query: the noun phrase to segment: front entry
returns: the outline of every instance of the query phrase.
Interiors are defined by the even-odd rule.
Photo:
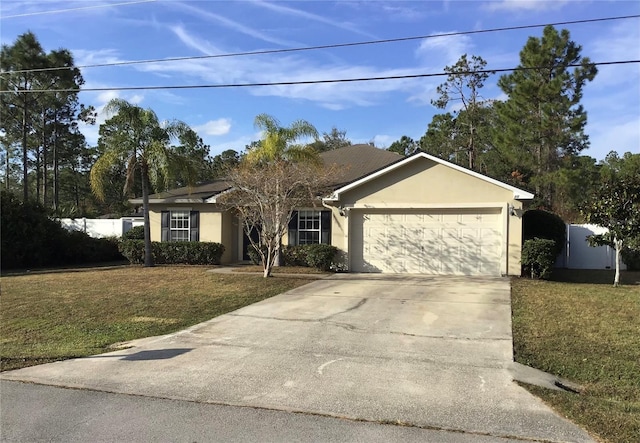
[[[252,260],[248,254],[249,248],[252,248],[251,242],[244,229],[242,231],[242,260],[247,261]],[[253,228],[250,233],[251,240],[256,243],[259,241],[258,229]]]

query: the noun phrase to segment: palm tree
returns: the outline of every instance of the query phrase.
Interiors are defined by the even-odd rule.
[[[312,146],[296,144],[300,139],[309,138],[318,139],[318,132],[312,124],[304,120],[298,120],[294,122],[288,127],[282,127],[277,119],[267,114],[261,114],[255,117],[254,126],[263,131],[263,136],[259,146],[249,151],[246,156],[246,160],[253,164],[257,164],[283,160],[293,162],[303,161],[318,164],[320,161],[318,154]]]
[[[181,158],[170,149],[170,142],[181,134],[191,129],[185,123],[178,121],[160,122],[155,112],[150,109],[144,109],[125,100],[116,98],[107,103],[104,109],[106,113],[112,117],[100,127],[99,145],[102,149],[102,154],[95,163],[90,172],[90,182],[92,190],[99,199],[104,200],[109,171],[120,165],[126,165],[126,176],[124,191],[129,192],[133,187],[135,177],[139,173],[142,189],[144,220],[145,258],[144,266],[153,266],[153,258],[151,248],[149,210],[149,183],[156,189],[167,186],[172,171],[178,166],[190,172],[189,162]]]

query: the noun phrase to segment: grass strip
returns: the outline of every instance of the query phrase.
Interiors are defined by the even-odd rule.
[[[527,385],[529,390],[567,417],[603,440],[611,442],[637,442],[640,435],[640,285],[628,285],[613,289],[610,281],[597,273],[581,278],[585,271],[571,272],[564,271],[563,281],[535,281],[515,278],[512,283],[514,353],[516,361],[574,381],[584,386],[585,390],[580,394],[553,391]],[[637,281],[640,273],[625,273],[623,281]],[[575,281],[591,281],[591,283],[579,283]]]
[[[207,267],[193,266],[166,266],[148,268],[132,266],[126,267],[5,276],[1,278],[2,294],[0,301],[0,370],[9,370],[59,360],[96,354],[108,351],[113,344],[145,337],[170,333],[273,296],[310,282],[308,278],[290,278],[282,277],[265,279],[260,276],[206,273]]]

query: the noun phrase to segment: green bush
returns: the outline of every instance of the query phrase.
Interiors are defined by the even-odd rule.
[[[144,226],[134,226],[136,227],[132,227],[129,231],[125,232],[122,236],[123,240],[144,240]]]
[[[565,243],[566,237],[566,224],[558,215],[544,210],[527,210],[523,216],[523,241],[531,240],[536,238],[553,240],[554,244],[554,257],[561,253]]]
[[[283,262],[285,266],[302,266],[316,268],[324,271],[328,271],[333,263],[339,249],[334,246],[323,244],[311,244],[307,245],[283,246]]]
[[[262,259],[258,251],[254,246],[250,244],[247,250],[247,254],[249,258],[254,265],[262,265]],[[263,249],[265,256],[266,254],[268,249],[264,248]]]
[[[219,264],[225,248],[222,244],[211,242],[152,242],[152,255],[156,264],[177,264],[200,265],[210,265]],[[132,264],[140,264],[144,263],[144,240],[122,240],[119,245],[120,251]]]
[[[124,240],[119,243],[119,250],[124,257],[132,264],[144,264],[144,255],[145,251],[144,244],[144,240]],[[152,251],[153,254],[153,248]]]
[[[307,252],[306,256],[307,266],[319,269],[324,271],[328,271],[333,263],[335,256],[337,255],[338,249],[334,246],[323,244],[315,244],[311,245],[305,245]]]
[[[535,279],[548,279],[551,275],[552,270],[555,262],[556,255],[555,250],[556,246],[554,241],[549,239],[535,238],[525,240],[522,250],[522,264],[525,275],[529,275]]]
[[[93,238],[84,233],[76,231],[68,231],[61,226],[59,222],[50,219],[45,208],[37,202],[29,201],[24,203],[11,193],[2,192],[0,196],[1,204],[0,212],[2,229],[1,246],[1,263],[2,269],[26,269],[47,266],[62,266],[72,264],[96,263],[124,259],[118,251],[116,239],[103,239]]]
[[[627,266],[627,270],[632,271],[640,271],[640,250],[636,249],[626,248],[622,247],[621,256],[622,260]]]
[[[304,267],[308,266],[307,260],[306,247],[303,245],[286,245],[282,247],[282,252],[283,264],[286,266],[299,266]]]

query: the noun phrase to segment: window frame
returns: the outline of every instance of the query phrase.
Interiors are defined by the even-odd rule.
[[[297,245],[318,244],[322,244],[322,210],[310,209],[302,209],[297,211],[298,222],[297,223]],[[316,233],[311,237],[317,237],[317,241],[309,241],[306,237],[310,233]],[[305,234],[305,239],[303,243],[301,240],[301,234]],[[308,223],[311,223],[311,228],[306,227]],[[317,220],[317,228],[313,227]],[[303,227],[303,222],[306,225]]]
[[[173,242],[182,241],[191,241],[191,211],[185,209],[185,210],[179,209],[181,210],[170,210],[169,221],[169,241]],[[183,233],[186,232],[186,238],[174,238],[174,233]],[[174,222],[182,224],[182,227],[174,227]],[[180,218],[174,218],[174,214],[178,214],[179,213],[183,216]]]

